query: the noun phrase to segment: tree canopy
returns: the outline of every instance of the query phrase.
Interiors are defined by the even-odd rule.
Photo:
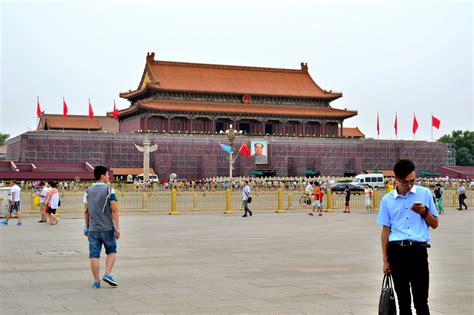
[[[451,135],[445,135],[441,137],[438,141],[445,143],[450,143],[454,144],[455,149],[456,153],[456,165],[463,166],[474,166],[474,131],[468,131],[454,130]]]
[[[4,145],[6,141],[9,137],[10,135],[8,134],[0,133],[0,145]]]

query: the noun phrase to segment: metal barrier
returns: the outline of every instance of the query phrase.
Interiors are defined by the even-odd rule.
[[[178,192],[174,190],[152,192],[118,192],[118,203],[120,212],[136,212],[140,211],[167,214],[177,214],[181,212],[196,211],[217,212],[229,214],[239,211],[243,211],[242,195],[241,191],[190,192]],[[305,194],[298,191],[284,191],[280,189],[275,191],[258,191],[252,193],[253,199],[250,208],[257,211],[274,211],[278,213],[297,210],[311,209],[312,205],[300,205],[300,198]],[[61,192],[61,206],[57,213],[82,212],[84,208],[83,200],[84,192]],[[324,196],[323,207],[325,211],[342,210],[345,204],[345,196],[343,192],[332,192],[328,189]],[[34,205],[34,193],[24,191],[21,195],[21,205],[22,211],[28,211],[32,213],[38,213],[40,209]],[[352,192],[350,203],[351,209],[365,209],[365,196],[363,192]],[[443,207],[458,207],[458,198],[455,190],[445,191],[445,197],[443,201]],[[374,210],[378,210],[381,198],[385,195],[385,190],[380,189],[375,191],[372,201]],[[465,202],[469,206],[474,206],[474,192],[468,190]]]

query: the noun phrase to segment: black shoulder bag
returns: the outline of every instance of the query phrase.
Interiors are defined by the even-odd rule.
[[[397,314],[395,298],[395,293],[394,293],[392,277],[390,273],[384,275],[380,297],[379,304],[379,315],[395,315]]]

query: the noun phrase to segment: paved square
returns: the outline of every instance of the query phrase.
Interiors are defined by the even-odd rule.
[[[113,288],[102,282],[102,289],[91,289],[92,279],[89,268],[87,239],[81,234],[82,217],[79,213],[64,215],[56,226],[37,223],[37,217],[28,215],[22,227],[16,226],[14,218],[8,226],[0,226],[1,243],[0,254],[0,310],[2,314],[76,313],[125,314],[147,313],[160,314],[352,314],[376,314],[382,278],[382,261],[380,247],[380,227],[375,224],[376,215],[357,210],[352,214],[325,213],[323,217],[312,217],[301,211],[278,214],[267,212],[256,212],[253,217],[242,218],[239,213],[228,215],[213,213],[186,214],[171,216],[146,213],[128,213],[121,217],[122,237],[119,241],[119,252],[113,274],[120,286]],[[430,305],[433,314],[471,314],[474,306],[473,251],[473,211],[457,211],[451,207],[440,219],[440,227],[432,232],[432,247],[429,251],[431,276]],[[101,259],[102,274],[105,260]]]

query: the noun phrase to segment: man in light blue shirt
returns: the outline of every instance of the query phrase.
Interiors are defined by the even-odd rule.
[[[377,223],[383,226],[381,236],[383,259],[383,272],[392,274],[399,305],[400,314],[411,314],[411,299],[410,286],[413,297],[413,301],[417,314],[429,314],[428,300],[429,282],[428,257],[427,251],[429,247],[430,235],[429,227],[435,229],[438,225],[438,213],[430,190],[424,187],[414,185],[416,176],[415,166],[411,160],[399,160],[394,167],[394,171],[397,182],[395,189],[385,195],[381,201]]]

